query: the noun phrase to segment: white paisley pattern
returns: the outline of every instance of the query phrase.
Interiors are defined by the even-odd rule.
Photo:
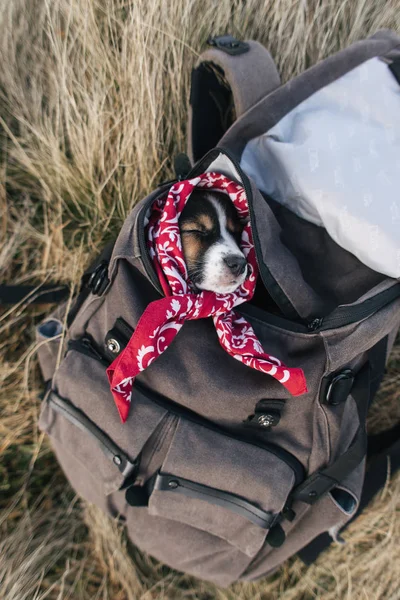
[[[183,254],[179,228],[179,217],[194,188],[201,187],[226,193],[232,201],[240,217],[245,219],[249,215],[246,195],[242,186],[218,173],[206,173],[193,179],[179,182],[172,186],[167,197],[159,198],[153,205],[147,228],[147,240],[149,253],[164,293],[165,297],[148,305],[137,325],[136,329],[127,346],[108,368],[107,373],[114,398],[123,422],[127,419],[131,400],[132,387],[137,374],[145,369],[168,348],[186,320],[212,317],[220,344],[229,355],[246,365],[276,378],[294,395],[302,394],[307,390],[303,370],[296,368],[288,368],[275,357],[265,353],[253,329],[246,319],[235,312],[233,308],[251,299],[254,293],[258,272],[250,222],[245,225],[241,241],[241,249],[248,261],[248,277],[234,293],[218,294],[205,290],[195,294],[189,279]]]

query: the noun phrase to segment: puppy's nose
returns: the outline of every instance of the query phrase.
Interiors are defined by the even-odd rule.
[[[225,263],[228,267],[234,276],[239,276],[245,271],[247,262],[243,256],[237,255],[228,255],[223,259]]]

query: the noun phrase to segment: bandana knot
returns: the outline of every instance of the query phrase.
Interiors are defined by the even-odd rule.
[[[243,187],[219,173],[206,173],[194,178],[174,184],[166,197],[158,198],[152,206],[147,229],[147,245],[152,262],[165,296],[149,304],[142,315],[127,346],[107,369],[111,390],[123,423],[128,417],[134,379],[139,373],[147,368],[168,348],[186,320],[191,320],[212,317],[220,345],[232,357],[250,367],[272,376],[279,381],[295,396],[307,392],[304,374],[301,369],[285,367],[278,358],[265,353],[253,329],[244,317],[235,312],[232,308],[252,299],[254,293],[258,272],[250,222],[245,225],[242,235],[240,247],[247,260],[248,274],[242,285],[230,294],[219,294],[204,290],[196,294],[189,279],[182,248],[179,226],[179,217],[194,188],[198,187],[226,193],[232,201],[240,217],[246,219],[249,215],[247,198]]]

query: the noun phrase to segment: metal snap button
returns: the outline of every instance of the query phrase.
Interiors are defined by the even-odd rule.
[[[107,346],[108,350],[114,354],[120,353],[119,352],[121,348],[121,347],[119,343],[116,339],[112,338],[111,338],[107,340]]]
[[[265,427],[269,427],[275,424],[275,419],[273,415],[269,414],[263,414],[258,417],[258,422],[261,426]]]

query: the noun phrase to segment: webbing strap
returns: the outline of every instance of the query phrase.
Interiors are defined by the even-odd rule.
[[[379,453],[374,455],[367,467],[362,493],[357,511],[345,525],[341,531],[347,528],[369,504],[377,492],[385,486],[387,479],[389,466],[391,477],[400,469],[400,423],[392,428],[379,434],[368,437],[368,447],[372,452],[379,447]],[[331,536],[325,532],[313,540],[306,546],[298,552],[297,556],[306,564],[309,565],[313,563],[323,551],[329,547],[333,540]]]
[[[54,283],[46,285],[0,285],[0,305],[14,305],[26,301],[32,304],[48,304],[59,303],[65,300],[69,297],[71,290],[68,285]],[[110,260],[115,242],[114,239],[105,246],[100,254],[93,263],[91,263],[84,273],[81,280],[81,292],[86,288],[87,293],[91,290],[90,281],[93,276],[103,264],[107,266]],[[107,273],[105,269],[104,277]]]
[[[356,404],[360,423],[352,443],[347,450],[330,465],[323,469],[313,474],[301,484],[297,487],[292,496],[294,500],[300,500],[309,504],[313,504],[343,480],[358,466],[365,456],[367,451],[367,436],[365,427],[366,415],[369,404],[370,384],[370,363],[368,362],[356,376],[352,391],[352,396]]]
[[[368,351],[368,360],[355,377],[353,385],[350,392],[356,404],[359,421],[359,426],[353,440],[348,449],[331,464],[312,475],[296,488],[293,494],[293,499],[297,499],[312,505],[333,488],[341,483],[360,463],[366,456],[368,444],[366,425],[367,414],[371,401],[383,374],[386,360],[387,344],[387,336],[385,336]]]
[[[53,285],[44,285],[40,286],[36,285],[0,285],[0,305],[17,304],[26,300],[30,303],[37,304],[58,303],[66,299],[70,293],[70,287],[63,285],[51,284]]]

